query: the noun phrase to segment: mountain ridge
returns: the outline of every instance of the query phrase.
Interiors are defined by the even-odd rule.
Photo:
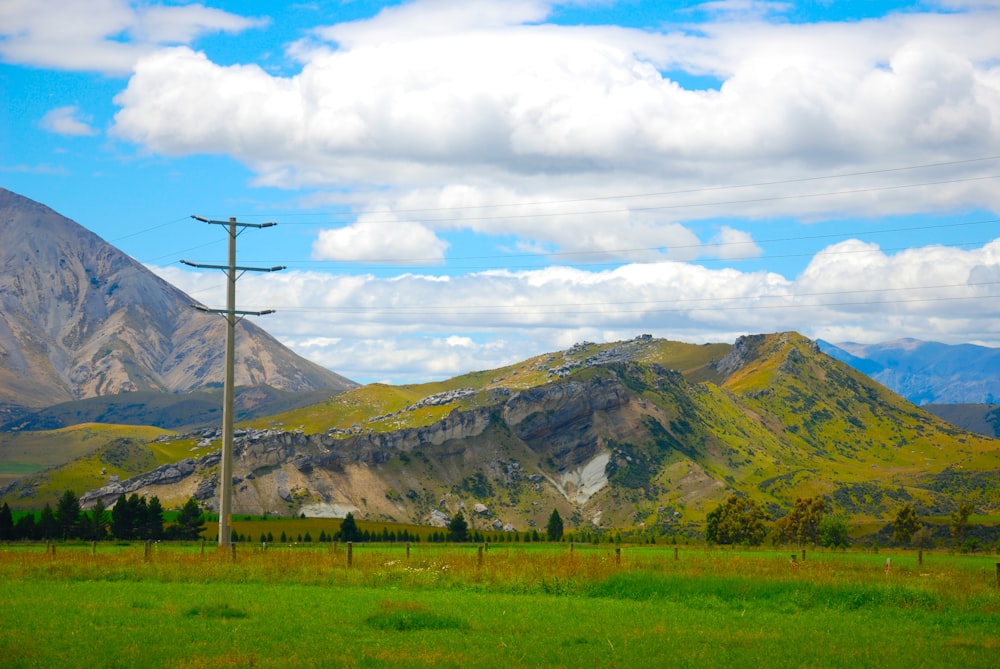
[[[138,391],[185,392],[223,381],[225,318],[193,309],[194,300],[91,232],[41,204],[0,187],[0,403],[37,408],[77,399]],[[243,319],[237,326],[236,357],[236,383],[243,386],[266,385],[286,391],[346,390],[358,384],[293,353],[256,325]]]
[[[861,344],[850,342],[835,344],[821,340],[816,340],[821,350],[861,371],[916,404],[993,404],[1000,400],[1000,349],[968,344],[951,345],[908,338],[902,338],[873,344]]]
[[[486,525],[521,529],[542,525],[553,507],[574,527],[642,527],[665,533],[686,532],[730,493],[754,497],[775,517],[787,511],[797,497],[823,496],[835,510],[863,518],[882,519],[902,502],[913,503],[922,515],[948,514],[958,499],[969,499],[983,512],[1000,508],[1000,441],[962,431],[915,406],[850,367],[822,353],[816,343],[793,332],[742,337],[732,345],[695,345],[652,339],[581,345],[502,368],[417,386],[365,386],[305,408],[242,424],[236,450],[234,513],[338,515],[351,511],[359,518],[432,524],[459,511]],[[110,499],[124,491],[157,496],[169,507],[193,495],[210,509],[216,504],[218,435],[162,437],[157,447],[182,456],[144,474],[98,470],[94,460],[70,466],[87,490],[86,500]],[[45,489],[44,475],[19,481],[3,493],[8,497]]]

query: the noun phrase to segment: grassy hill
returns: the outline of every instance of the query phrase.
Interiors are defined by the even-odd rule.
[[[604,344],[586,343],[499,369],[474,372],[441,382],[402,386],[368,385],[312,405],[241,423],[253,433],[238,446],[235,513],[326,514],[353,510],[360,519],[421,523],[462,510],[482,526],[500,522],[521,530],[541,526],[555,507],[571,527],[644,527],[663,532],[684,532],[732,492],[756,498],[775,516],[783,515],[797,497],[822,496],[837,510],[869,522],[887,518],[903,502],[913,503],[924,516],[945,516],[959,499],[974,501],[981,514],[1000,510],[1000,441],[961,430],[913,405],[848,366],[820,352],[815,343],[793,332],[743,337],[734,344],[693,345],[647,338]],[[138,468],[201,456],[219,448],[190,438],[129,445],[130,463],[114,470],[121,478]],[[62,482],[100,487],[100,469],[112,470],[105,447],[48,474],[34,486],[36,501],[52,497]],[[148,488],[170,507],[217,479],[217,467],[205,463],[182,481]],[[27,484],[23,480],[4,497],[19,496]]]

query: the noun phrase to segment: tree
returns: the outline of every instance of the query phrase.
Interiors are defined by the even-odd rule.
[[[342,521],[340,528],[337,534],[340,541],[349,542],[357,542],[361,540],[362,534],[358,528],[353,514],[349,512]]]
[[[157,496],[153,496],[147,503],[142,526],[142,537],[146,539],[157,540],[163,537],[163,511],[161,503]]]
[[[829,548],[846,548],[850,543],[849,539],[847,518],[841,514],[824,516],[819,523],[819,529],[820,545]]]
[[[957,507],[950,514],[951,521],[949,530],[957,546],[960,544],[968,531],[969,525],[969,518],[974,509],[974,505],[970,502],[964,501],[959,503]]]
[[[5,501],[0,509],[0,540],[7,541],[14,539],[14,524],[11,510],[8,504]]]
[[[189,497],[178,514],[175,524],[168,529],[168,537],[190,541],[197,540],[204,528],[204,518],[201,510],[194,498]]]
[[[56,514],[47,502],[40,515],[35,532],[35,536],[30,538],[47,539],[52,539],[59,536],[59,523]],[[34,524],[34,519],[32,515],[32,521]]]
[[[14,527],[14,539],[33,540],[40,538],[38,525],[33,513],[29,512],[19,518]]]
[[[794,540],[800,548],[804,543],[819,544],[819,524],[828,511],[825,500],[821,498],[798,498],[790,514],[776,521],[776,531],[780,540],[784,542]]]
[[[128,500],[129,509],[132,516],[132,526],[130,534],[130,538],[141,539],[145,538],[145,532],[148,508],[146,498],[140,497],[137,493],[133,493]]]
[[[455,542],[463,542],[468,541],[468,524],[460,510],[452,520],[448,524],[449,540]]]
[[[920,527],[920,523],[915,510],[912,504],[907,503],[898,509],[893,524],[893,541],[897,543],[904,544],[909,543],[913,535]]]
[[[81,510],[79,499],[72,490],[66,490],[57,505],[56,514],[56,518],[58,525],[58,536],[64,539],[73,538],[77,537]]]
[[[765,523],[768,514],[752,500],[733,494],[707,515],[706,538],[710,543],[760,545],[767,533]]]
[[[561,541],[564,533],[564,525],[560,515],[556,509],[553,509],[547,524],[547,533],[549,541]]]
[[[934,540],[933,535],[929,528],[925,526],[923,526],[914,533],[911,539],[913,546],[922,549],[929,549],[934,547]]]
[[[95,541],[103,540],[107,535],[108,516],[105,505],[102,499],[98,497],[90,513],[84,514],[81,520],[82,532],[83,538],[89,539]]]
[[[112,507],[110,529],[112,534],[116,539],[123,540],[131,539],[134,525],[134,521],[131,508],[123,492],[118,497],[114,506]]]

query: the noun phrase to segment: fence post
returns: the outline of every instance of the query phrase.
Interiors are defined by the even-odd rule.
[[[96,540],[92,542],[92,555],[96,555],[97,542]]]
[[[151,540],[146,540],[144,547],[144,561],[148,563],[150,559],[151,545]]]
[[[353,554],[353,542],[349,541],[347,543],[347,563],[348,567],[352,566]]]
[[[616,546],[615,551],[615,559],[616,565],[620,565],[621,563],[621,548]]]
[[[806,560],[806,549],[803,548],[801,552],[801,558],[803,562]]]
[[[406,542],[406,559],[409,560],[410,556],[410,552],[411,544],[408,540],[408,542]]]
[[[918,565],[923,565],[923,553],[922,549],[918,551]]]
[[[678,552],[678,547],[676,546],[674,546],[674,559],[677,560],[679,559]]]

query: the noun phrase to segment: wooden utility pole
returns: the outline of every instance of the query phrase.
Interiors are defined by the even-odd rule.
[[[283,270],[284,266],[265,268],[236,266],[236,238],[244,229],[272,227],[278,223],[270,222],[257,224],[238,222],[233,216],[227,221],[212,220],[192,215],[194,219],[211,224],[227,226],[228,236],[228,265],[199,264],[184,260],[179,261],[191,267],[207,269],[220,269],[227,273],[227,302],[225,310],[209,309],[199,305],[194,305],[197,309],[211,313],[220,313],[226,317],[227,327],[225,358],[224,402],[223,413],[223,444],[220,465],[219,522],[218,545],[222,547],[231,545],[232,527],[231,523],[233,439],[234,428],[235,332],[236,323],[247,315],[259,316],[273,313],[273,310],[257,311],[243,311],[235,309],[236,297],[236,280],[247,271],[269,272]]]

